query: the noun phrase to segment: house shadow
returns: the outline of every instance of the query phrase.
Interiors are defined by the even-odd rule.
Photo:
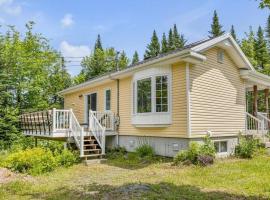
[[[61,199],[70,200],[78,199],[83,200],[89,199],[100,200],[107,199],[105,200],[147,199],[172,199],[197,200],[195,199],[206,200],[243,200],[247,199],[251,200],[255,200],[259,199],[263,200],[268,198],[260,196],[248,196],[230,193],[223,191],[206,191],[199,188],[195,186],[189,185],[177,185],[170,183],[166,182],[162,182],[157,184],[139,183],[132,183],[124,185],[118,186],[94,184],[74,186],[74,188],[62,187],[48,193],[30,193],[24,194],[32,199],[55,200]]]

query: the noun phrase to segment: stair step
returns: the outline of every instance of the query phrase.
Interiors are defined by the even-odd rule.
[[[90,147],[94,146],[98,146],[98,144],[84,144],[84,147],[89,147],[90,145]]]
[[[84,149],[84,152],[89,152],[100,151],[102,149]]]
[[[103,156],[103,154],[91,154],[87,155],[81,156],[85,158],[90,157],[94,157]]]

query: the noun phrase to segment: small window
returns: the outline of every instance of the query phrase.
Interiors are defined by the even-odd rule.
[[[110,109],[111,111],[111,90],[109,89],[110,90],[106,90],[105,93],[105,110],[109,111]]]
[[[137,113],[147,113],[151,112],[151,105],[152,107],[151,100],[151,78],[145,78],[147,79],[138,80],[137,83]]]
[[[218,50],[217,53],[217,60],[219,63],[223,63],[224,61],[224,51],[222,50]]]
[[[168,112],[168,77],[166,76],[157,76],[156,79],[156,112]]]
[[[214,143],[215,149],[217,153],[227,153],[228,149],[228,142],[226,141],[215,141]]]

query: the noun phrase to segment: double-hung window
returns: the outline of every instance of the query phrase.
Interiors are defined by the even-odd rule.
[[[156,82],[156,101],[156,112],[168,112],[168,76],[157,76],[155,80]]]

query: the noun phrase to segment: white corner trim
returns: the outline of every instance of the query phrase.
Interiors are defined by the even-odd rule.
[[[190,67],[189,63],[186,63],[186,96],[187,100],[186,98],[187,106],[187,131],[188,137],[191,137],[191,118],[190,103],[190,75],[189,71]]]

